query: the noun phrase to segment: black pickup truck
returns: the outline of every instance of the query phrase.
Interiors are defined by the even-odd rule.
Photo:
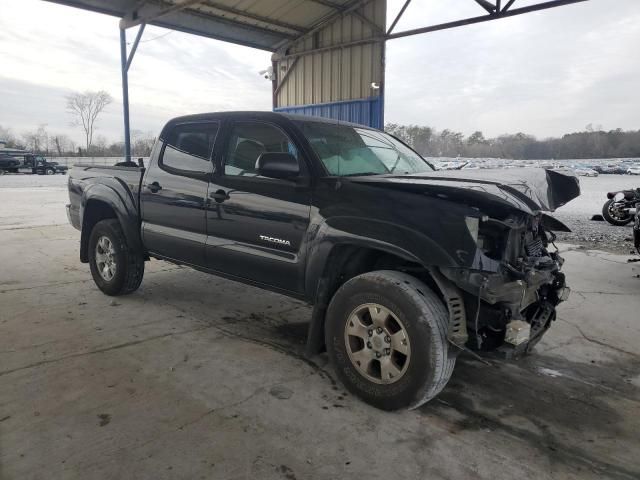
[[[436,172],[428,162],[401,141],[378,130],[326,119],[262,112],[227,112],[180,117],[167,123],[154,147],[147,167],[74,167],[70,174],[68,216],[73,226],[81,231],[80,260],[89,263],[95,284],[107,295],[131,294],[142,282],[145,260],[154,257],[308,301],[314,308],[308,331],[307,353],[311,355],[326,350],[339,377],[349,389],[368,402],[383,409],[413,408],[433,398],[448,382],[458,353],[463,349],[504,354],[529,352],[555,318],[555,308],[569,293],[561,267],[563,262],[553,245],[553,231],[567,231],[567,227],[542,211],[552,211],[580,194],[577,177],[565,173],[535,169]]]

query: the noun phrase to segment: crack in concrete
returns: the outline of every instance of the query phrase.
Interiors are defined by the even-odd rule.
[[[0,377],[3,376],[20,371],[29,369],[74,358],[106,352],[137,345],[147,342],[172,336],[185,334],[204,330],[214,327],[211,325],[209,326],[202,326],[197,328],[153,336],[138,340],[123,343],[85,352],[79,352],[52,359],[42,361],[20,367],[18,367],[0,372]]]
[[[593,338],[584,333],[580,326],[572,322],[565,319],[560,318],[557,320],[564,322],[573,327],[578,331],[582,338],[588,342],[596,344],[627,355],[634,357],[640,357],[640,355],[621,348]]]
[[[470,408],[460,405],[453,405],[436,398],[434,403],[439,403],[467,417],[480,421],[491,429],[501,431],[505,434],[530,445],[534,448],[547,454],[551,462],[561,461],[566,465],[571,462],[577,466],[586,467],[608,478],[612,478],[628,480],[637,480],[640,475],[640,471],[636,471],[592,457],[590,453],[584,450],[560,441],[547,429],[545,425],[530,419],[539,430],[541,434],[536,434],[528,430],[503,423],[500,419],[490,417]]]
[[[20,287],[12,289],[6,289],[0,290],[0,294],[28,290],[62,286],[66,285],[75,284],[79,284],[94,281],[90,278],[87,279],[65,282],[46,283],[46,284],[37,285],[26,287]],[[179,266],[171,267],[155,271],[145,272],[145,275],[154,275],[156,274],[174,271],[183,269]]]

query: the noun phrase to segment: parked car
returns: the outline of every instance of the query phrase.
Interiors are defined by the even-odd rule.
[[[307,337],[307,353],[313,355],[325,349],[338,376],[348,389],[373,405],[388,410],[417,407],[441,392],[450,377],[459,351],[468,348],[511,355],[530,351],[555,319],[556,306],[569,296],[558,251],[550,248],[555,231],[568,231],[566,226],[542,211],[551,211],[579,195],[579,183],[575,174],[541,170],[434,171],[433,167],[403,142],[381,131],[328,119],[263,112],[232,112],[181,117],[168,122],[153,149],[147,168],[76,166],[70,172],[68,216],[71,224],[80,231],[80,261],[88,264],[97,287],[108,295],[129,294],[141,285],[146,259],[159,258],[303,300],[314,306]]]
[[[68,167],[58,164],[58,162],[49,162],[44,156],[31,154],[25,156],[23,167],[27,169],[31,169],[31,173],[41,175],[67,174]]]
[[[626,173],[630,175],[640,175],[640,165],[635,165],[628,168]]]
[[[595,177],[599,176],[598,172],[590,168],[583,167],[579,167],[579,168],[574,169],[575,173],[580,176]]]
[[[10,155],[0,154],[0,174],[3,174],[9,172],[13,173],[17,172],[20,165],[20,160]]]

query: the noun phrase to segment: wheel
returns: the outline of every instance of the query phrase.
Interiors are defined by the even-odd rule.
[[[602,214],[606,221],[613,225],[618,226],[623,226],[628,224],[633,220],[633,216],[626,212],[620,212],[615,209],[613,205],[615,199],[610,199],[603,205]]]
[[[55,170],[51,168],[46,168],[45,170],[45,174],[48,175],[53,175],[55,174]]]
[[[140,286],[144,272],[144,259],[140,252],[135,252],[129,247],[119,222],[114,219],[107,219],[99,222],[94,226],[89,239],[89,261],[93,280],[103,293],[112,296],[123,295],[133,292]]]
[[[444,388],[452,373],[456,357],[449,349],[447,334],[449,316],[445,305],[431,289],[415,277],[400,272],[383,270],[362,274],[347,281],[334,295],[327,310],[326,325],[326,344],[330,360],[339,378],[348,389],[368,403],[384,410],[415,408],[430,400]]]

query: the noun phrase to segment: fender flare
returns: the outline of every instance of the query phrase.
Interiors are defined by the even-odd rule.
[[[118,188],[105,183],[96,183],[88,186],[84,191],[80,202],[79,215],[81,227],[81,239],[80,258],[82,262],[88,262],[88,242],[91,231],[87,228],[90,215],[92,210],[91,205],[98,203],[108,206],[115,213],[115,218],[119,221],[128,244],[134,250],[143,251],[143,245],[141,240],[139,218],[136,203],[129,191],[123,187]]]
[[[330,278],[327,271],[328,264],[336,247],[348,246],[358,248],[375,249],[407,260],[421,265],[428,269],[434,266],[453,266],[456,262],[447,253],[426,237],[422,238],[423,242],[434,244],[430,256],[419,255],[394,243],[371,237],[339,230],[323,222],[317,229],[309,251],[307,268],[305,274],[305,288],[307,296],[313,305],[312,317],[308,329],[306,343],[306,355],[310,357],[324,350],[324,328],[326,311],[333,294],[334,279]]]

